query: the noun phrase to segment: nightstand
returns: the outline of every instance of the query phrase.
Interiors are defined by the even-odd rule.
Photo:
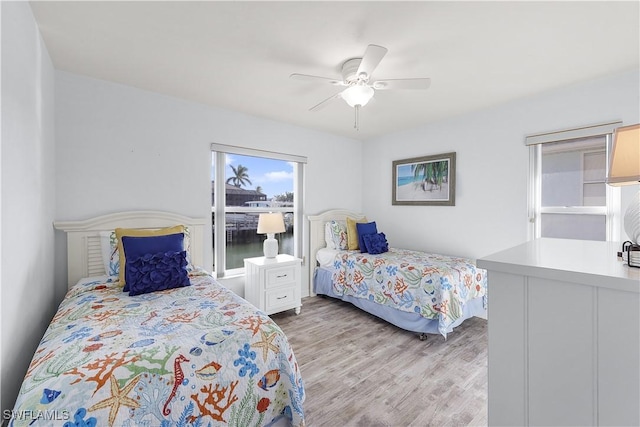
[[[275,258],[256,257],[244,259],[245,273],[245,285],[244,289],[245,299],[267,314],[277,313],[290,309],[295,309],[296,314],[300,314],[301,302],[300,290],[301,284],[301,259],[285,254],[280,254]]]

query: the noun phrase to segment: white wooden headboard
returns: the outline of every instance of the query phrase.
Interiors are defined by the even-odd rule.
[[[208,220],[204,218],[193,218],[173,213],[158,211],[131,211],[104,215],[80,221],[54,221],[54,228],[67,232],[67,242],[68,288],[74,285],[83,277],[100,276],[106,274],[102,260],[100,238],[100,231],[111,231],[117,228],[145,228],[150,229],[167,227],[181,224],[189,227],[191,242],[191,262],[197,266],[203,266],[205,250],[204,245],[204,235]]]
[[[363,214],[352,211],[339,209],[325,211],[317,215],[309,216],[308,217],[310,223],[309,254],[310,263],[309,264],[309,285],[311,293],[313,289],[313,278],[315,270],[315,266],[317,265],[316,254],[319,249],[326,247],[325,236],[325,223],[332,220],[345,221],[348,216],[357,220],[364,218]]]

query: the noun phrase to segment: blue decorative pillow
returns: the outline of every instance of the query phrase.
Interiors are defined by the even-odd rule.
[[[364,241],[367,248],[369,254],[378,254],[386,252],[389,250],[387,241],[384,233],[378,233],[376,234],[368,234],[364,236]]]
[[[131,260],[127,260],[125,267],[125,271],[130,296],[187,286],[190,285],[187,269],[186,251],[171,252],[152,254],[146,254],[138,258]]]
[[[125,272],[124,279],[125,283],[123,291],[130,291],[130,287],[127,275],[126,263],[130,260],[135,260],[145,255],[172,252],[180,252],[184,250],[184,233],[176,233],[167,235],[153,236],[145,236],[141,237],[125,236],[121,236],[122,247],[125,257]]]
[[[377,234],[377,228],[376,223],[374,220],[373,222],[363,223],[356,223],[356,225],[358,236],[360,251],[363,252],[369,252],[364,239],[365,235],[373,234]]]

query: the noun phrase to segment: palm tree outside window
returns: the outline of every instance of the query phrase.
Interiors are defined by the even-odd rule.
[[[243,186],[252,184],[251,180],[249,179],[248,170],[245,166],[238,164],[237,166],[229,165],[233,173],[233,176],[229,177],[226,181],[227,184],[231,183],[234,186],[239,188]]]

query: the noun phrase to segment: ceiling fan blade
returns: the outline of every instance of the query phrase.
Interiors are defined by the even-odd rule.
[[[341,98],[342,92],[342,91],[322,101],[309,109],[309,111],[317,111],[322,109],[331,101],[338,98]]]
[[[359,66],[356,75],[357,76],[364,74],[368,77],[370,77],[375,69],[386,54],[388,50],[381,46],[370,44],[367,48]]]
[[[429,88],[431,83],[431,78],[409,78],[407,79],[395,79],[379,80],[372,83],[372,87],[377,90],[401,89],[403,90],[407,89],[412,90],[425,90]]]
[[[298,80],[317,81],[323,81],[333,85],[342,86],[346,84],[341,80],[325,77],[295,73],[290,75],[290,78]]]

